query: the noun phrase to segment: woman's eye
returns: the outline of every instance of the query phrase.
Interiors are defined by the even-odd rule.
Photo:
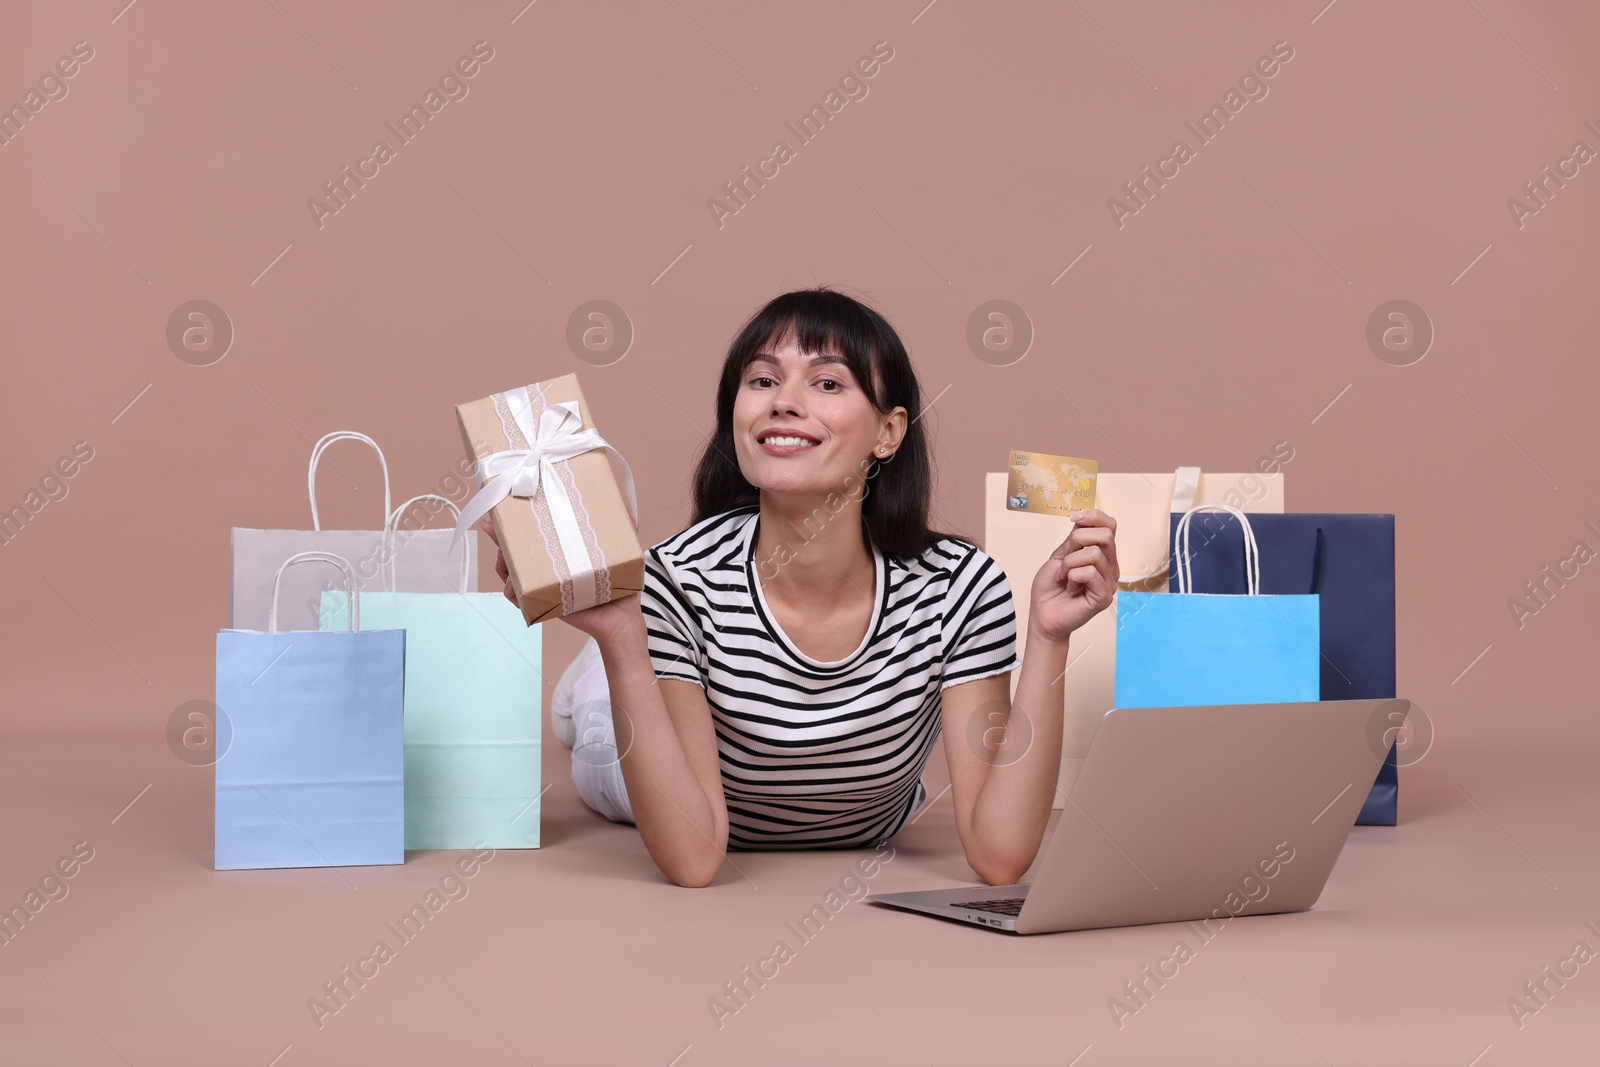
[[[758,376],[751,379],[749,384],[753,386],[759,386],[771,383],[771,379],[764,376]]]
[[[819,387],[824,387],[822,391],[837,391],[843,387],[841,382],[831,379],[824,379],[819,382]]]

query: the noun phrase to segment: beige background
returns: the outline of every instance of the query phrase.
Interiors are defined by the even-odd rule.
[[[878,1062],[972,1062],[952,1035],[1001,1030],[1009,1062],[1138,1062],[1155,1048],[1229,1049],[1243,1021],[1296,1062],[1314,1062],[1288,1018],[1337,1062],[1378,1062],[1408,1046],[1445,1062],[1562,1062],[1600,988],[1586,972],[1519,1032],[1503,1003],[1600,915],[1600,872],[1591,859],[1600,572],[1586,566],[1519,630],[1507,602],[1583,541],[1600,550],[1593,309],[1600,164],[1589,164],[1519,229],[1506,202],[1581,139],[1600,150],[1599,9],[1578,2],[1024,4],[898,3],[761,6],[691,0],[631,4],[191,2],[8,4],[0,37],[0,102],[20,101],[58,59],[86,40],[94,55],[0,152],[4,341],[0,509],[19,504],[78,440],[95,455],[0,551],[7,797],[0,839],[0,900],[10,901],[79,838],[101,848],[71,896],[0,952],[0,1045],[26,1032],[27,1062],[184,1062],[325,1062],[391,1042],[395,1057],[481,1047],[486,1062],[518,1062],[484,1020],[494,1019],[534,1060],[594,1031],[619,1062],[736,1061],[755,1045],[717,1044],[699,1002],[761,950],[794,901],[749,887],[807,870],[802,898],[837,878],[850,856],[765,858],[694,895],[662,887],[634,837],[581,811],[552,741],[547,849],[493,869],[500,901],[454,932],[455,971],[417,950],[408,978],[353,1005],[339,1039],[308,1030],[301,1001],[378,926],[389,904],[349,905],[348,934],[317,893],[351,890],[330,871],[217,876],[208,870],[210,775],[171,758],[162,736],[175,707],[211,694],[213,633],[226,622],[228,527],[306,524],[302,476],[311,441],[331,429],[361,429],[386,446],[398,499],[434,487],[460,457],[452,404],[577,369],[604,432],[635,464],[647,544],[685,525],[689,464],[709,426],[716,367],[742,319],[778,291],[822,282],[869,299],[902,331],[931,400],[943,525],[981,538],[983,476],[1017,446],[1098,458],[1106,470],[1242,469],[1289,441],[1288,508],[1398,514],[1400,690],[1428,711],[1434,751],[1403,773],[1402,828],[1358,833],[1328,892],[1362,893],[1361,926],[1296,953],[1257,933],[1276,1015],[1219,965],[1134,1044],[1108,1024],[1103,999],[1165,940],[1151,931],[1015,942],[860,908],[830,950],[848,954],[890,927],[930,956],[916,967],[812,968],[812,994],[772,995],[746,1030],[840,1059],[853,1026]],[[1105,204],[1282,39],[1295,58],[1120,230]],[[479,40],[495,57],[320,230],[305,203],[332,180]],[[879,40],[895,54],[823,131],[719,229],[706,202],[770,147]],[[569,934],[529,935],[529,902],[590,899],[620,878],[632,888],[606,962]],[[375,461],[341,445],[321,484],[329,524],[372,526],[379,510]],[[1420,304],[1437,335],[1421,362],[1393,367],[1367,346],[1368,316],[1393,298]],[[167,346],[167,318],[195,298],[221,306],[236,336],[220,362],[190,366]],[[1020,361],[996,367],[968,348],[968,317],[993,298],[1018,304],[1037,336]],[[620,361],[587,365],[567,346],[568,317],[595,298],[621,306],[636,336]],[[923,885],[970,877],[936,808]],[[527,1014],[528,984],[591,990],[584,1002]],[[443,855],[349,879],[431,881]],[[751,929],[725,948],[711,926],[735,897]],[[570,628],[548,628],[548,680],[578,646]],[[475,1016],[437,979],[442,973],[488,1001]],[[1024,955],[1062,999],[1019,987]],[[703,976],[672,969],[704,951]]]

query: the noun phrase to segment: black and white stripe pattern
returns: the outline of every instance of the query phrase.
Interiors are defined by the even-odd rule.
[[[648,550],[642,601],[654,669],[659,676],[699,683],[706,693],[717,735],[732,850],[875,847],[901,829],[925,799],[920,775],[940,730],[941,690],[951,685],[1018,667],[1015,614],[1008,582],[1001,567],[975,546],[942,538],[916,560],[892,561],[876,550],[875,613],[859,649],[832,664],[809,659],[791,644],[766,609],[753,553],[760,509],[750,506],[710,517]]]

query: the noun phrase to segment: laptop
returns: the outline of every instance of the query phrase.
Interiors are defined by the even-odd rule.
[[[1114,709],[1103,716],[1031,883],[868,895],[866,901],[1019,935],[1192,920],[1219,922],[1237,916],[1304,910],[1316,902],[1384,759],[1394,732],[1411,707],[1405,699]]]

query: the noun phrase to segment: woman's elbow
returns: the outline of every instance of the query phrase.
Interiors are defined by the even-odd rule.
[[[664,869],[663,873],[676,885],[687,888],[704,888],[714,881],[720,868],[720,861],[716,864],[685,864],[675,865],[669,869]]]
[[[672,818],[663,827],[648,824],[640,830],[648,854],[660,872],[674,884],[688,888],[702,888],[713,882],[721,868],[727,847],[727,829],[714,823],[709,833],[690,825],[691,833],[684,833],[685,827]]]
[[[988,885],[1011,885],[1018,884],[1031,865],[1032,857],[1008,856],[991,855],[977,858],[969,857],[969,863],[977,875]]]
[[[658,865],[665,876],[676,885],[688,888],[700,888],[710,885],[715,879],[722,865],[724,855],[722,851],[706,848],[686,854],[657,858]]]
[[[1004,866],[993,865],[982,869],[977,869],[978,876],[988,885],[1000,886],[1018,884],[1021,878],[1026,872],[1026,867]]]

